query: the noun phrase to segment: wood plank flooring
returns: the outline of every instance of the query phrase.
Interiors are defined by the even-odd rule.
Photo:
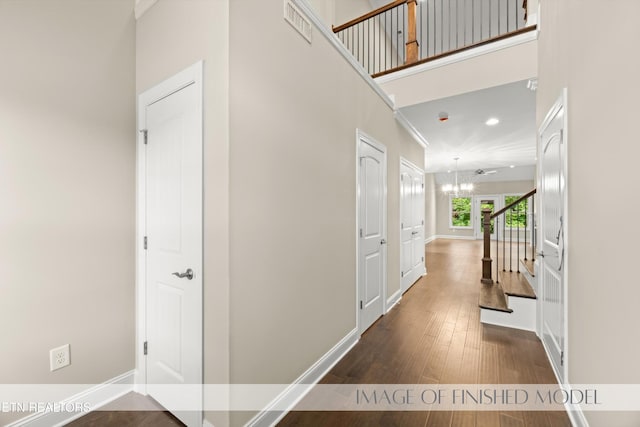
[[[540,341],[534,333],[480,324],[478,303],[481,272],[481,241],[437,240],[427,246],[426,255],[428,275],[419,280],[403,297],[399,305],[376,322],[362,337],[359,343],[322,379],[320,383],[341,384],[437,384],[480,383],[493,384],[544,384],[555,383],[555,378]],[[422,427],[471,426],[503,427],[510,426],[571,426],[570,422],[565,412],[440,412],[321,412],[293,411],[280,422],[278,426],[418,426]]]
[[[502,383],[545,384],[556,382],[541,343],[533,333],[480,324],[478,303],[481,272],[481,241],[438,240],[427,245],[426,258],[429,274],[418,281],[403,297],[399,305],[373,325],[363,336],[357,345],[322,379],[321,383],[336,384],[412,384]],[[443,412],[294,412],[289,413],[278,426],[385,427],[499,427],[515,426],[520,427],[571,426],[565,412]],[[159,407],[157,411],[96,411],[70,423],[72,427],[133,426],[174,426],[182,424]],[[143,397],[132,393],[120,399],[132,399],[142,405],[152,404]]]

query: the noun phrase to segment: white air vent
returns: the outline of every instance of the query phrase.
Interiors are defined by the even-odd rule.
[[[286,21],[290,24],[311,44],[312,28],[311,23],[303,13],[289,0],[284,0],[284,17]]]

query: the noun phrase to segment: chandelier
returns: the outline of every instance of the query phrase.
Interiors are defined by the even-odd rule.
[[[446,184],[442,186],[442,191],[447,194],[452,194],[457,196],[461,192],[469,192],[473,190],[473,183],[460,183],[459,185],[458,178],[458,163],[459,157],[455,157],[454,159],[456,163],[455,170],[455,184]]]

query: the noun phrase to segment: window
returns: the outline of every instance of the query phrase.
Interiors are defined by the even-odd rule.
[[[529,207],[528,205],[529,199],[527,199],[514,206],[505,213],[506,223],[506,227],[520,228],[524,229],[528,228],[528,217]],[[519,195],[505,195],[504,198],[505,206],[507,206],[515,201],[522,196]]]
[[[455,228],[472,228],[472,218],[471,213],[472,201],[471,197],[458,197],[450,196],[450,227]]]

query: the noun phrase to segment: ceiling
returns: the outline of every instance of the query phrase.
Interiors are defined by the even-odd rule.
[[[399,109],[429,143],[426,152],[426,171],[430,173],[445,172],[455,169],[454,157],[459,157],[458,166],[459,171],[469,171],[526,166],[530,166],[536,164],[535,92],[527,88],[528,80],[517,82],[406,107]],[[493,116],[501,121],[497,125],[489,126],[484,123]],[[439,122],[438,117],[440,112],[447,112],[449,119],[445,122]]]

